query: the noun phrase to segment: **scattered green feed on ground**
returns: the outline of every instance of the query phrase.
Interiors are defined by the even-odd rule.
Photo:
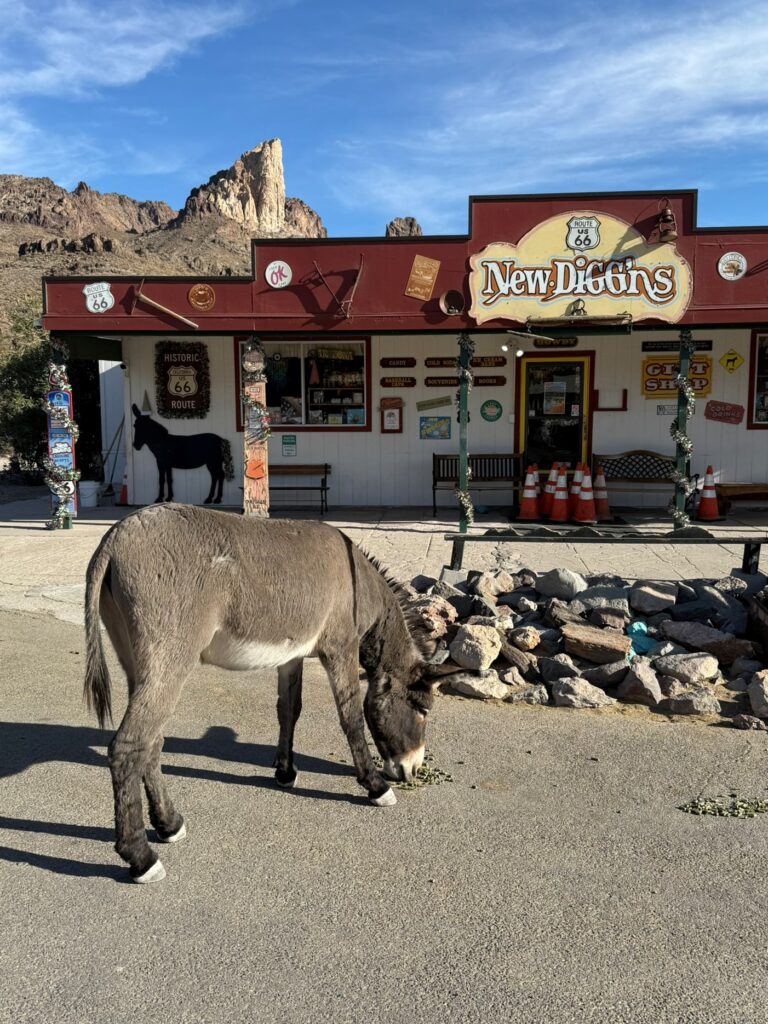
[[[751,818],[760,813],[768,813],[768,800],[757,798],[742,798],[733,793],[728,797],[721,796],[713,797],[698,797],[678,807],[679,810],[695,815],[706,815],[745,818]]]
[[[431,751],[427,750],[424,756],[424,762],[418,770],[414,779],[409,782],[400,782],[390,781],[391,787],[401,790],[413,790],[429,785],[439,785],[443,782],[453,782],[453,775],[434,765],[434,756]],[[383,767],[383,761],[375,756],[374,761],[379,770]]]

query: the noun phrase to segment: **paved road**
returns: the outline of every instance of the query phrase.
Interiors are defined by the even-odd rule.
[[[351,776],[329,689],[314,663],[307,674],[305,711],[299,726],[300,788],[290,794],[274,789],[269,766],[275,736],[273,679],[201,668],[190,680],[167,734],[165,769],[190,830],[187,841],[161,850],[168,879],[148,888],[130,884],[112,848],[111,791],[103,750],[108,739],[87,717],[80,700],[83,642],[80,627],[48,617],[0,611],[0,667],[4,723],[0,728],[0,1022],[131,1024],[151,1020],[197,1024],[315,1024],[586,1023],[621,1024],[765,1022],[768,981],[765,867],[768,856],[768,815],[749,820],[694,818],[675,807],[699,792],[767,795],[768,743],[765,736],[689,723],[675,725],[643,709],[591,712],[500,706],[440,697],[428,737],[438,765],[456,780],[401,795],[395,809],[371,809]]]

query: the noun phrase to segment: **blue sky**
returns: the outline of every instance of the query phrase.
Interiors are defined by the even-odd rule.
[[[189,191],[264,138],[279,137],[283,142],[287,192],[313,205],[333,235],[382,234],[386,221],[397,215],[415,215],[427,233],[464,232],[467,194],[698,187],[700,224],[768,224],[768,0],[727,5],[722,0],[577,3],[431,0],[377,3],[312,0],[234,0],[230,4],[137,0],[0,0],[0,172],[47,176],[71,189],[81,178],[97,189],[181,205]]]

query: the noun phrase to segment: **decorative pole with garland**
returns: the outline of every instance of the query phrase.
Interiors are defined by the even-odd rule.
[[[254,517],[269,517],[268,466],[267,442],[271,432],[268,412],[265,404],[266,394],[265,355],[258,338],[254,335],[249,341],[242,355],[242,398],[244,409],[244,515]]]
[[[457,491],[460,512],[459,532],[465,534],[474,521],[474,511],[468,487],[471,476],[471,470],[468,463],[468,398],[473,382],[473,376],[471,370],[471,359],[474,353],[474,343],[467,332],[462,331],[458,338],[459,352],[456,363],[459,380],[459,385],[456,395],[457,417],[459,425],[459,475]]]
[[[675,530],[682,529],[690,524],[690,519],[685,510],[687,499],[692,492],[693,486],[687,472],[688,465],[693,448],[693,444],[687,433],[688,419],[694,412],[695,404],[695,394],[689,378],[691,356],[695,349],[690,328],[682,328],[680,333],[679,371],[674,383],[678,389],[677,414],[670,427],[670,433],[676,444],[676,466],[673,478],[675,485],[675,493],[668,509],[673,517]]]
[[[75,444],[79,435],[79,429],[72,417],[72,392],[64,361],[68,353],[64,343],[59,338],[54,343],[53,359],[48,362],[48,389],[41,405],[47,416],[48,426],[48,456],[44,459],[45,481],[52,493],[52,515],[46,526],[50,529],[72,529],[72,518],[76,513],[76,485],[81,473],[75,468]]]

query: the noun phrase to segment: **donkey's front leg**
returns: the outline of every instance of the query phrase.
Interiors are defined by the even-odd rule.
[[[297,776],[293,763],[293,743],[295,727],[302,709],[302,692],[303,658],[293,660],[278,668],[278,691],[277,712],[280,730],[277,752],[274,763],[276,780],[279,785],[289,788],[294,786]]]
[[[173,500],[173,486],[172,469],[172,465],[169,463],[166,469],[167,489],[167,501],[172,502]]]
[[[165,481],[166,468],[164,463],[162,463],[158,458],[157,464],[159,480],[158,489],[158,495],[154,503],[160,503],[164,501]]]
[[[357,773],[358,782],[368,791],[369,800],[378,807],[396,804],[396,796],[373,762],[365,733],[363,705],[360,692],[358,653],[358,644],[353,647],[342,649],[333,655],[320,653],[320,659],[329,676],[341,724],[348,741]]]

